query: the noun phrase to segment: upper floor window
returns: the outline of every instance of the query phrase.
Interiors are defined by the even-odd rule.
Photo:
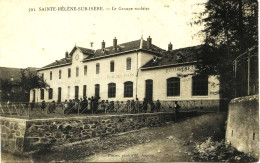
[[[115,66],[114,62],[115,61],[110,61],[110,72],[114,72],[114,64]]]
[[[167,81],[167,96],[180,96],[180,78],[176,77],[171,77],[173,78],[168,78]]]
[[[42,73],[42,79],[44,79],[44,73]]]
[[[115,98],[116,96],[116,84],[114,83],[109,83],[108,86],[108,98]]]
[[[197,76],[193,76],[192,79],[192,95],[195,96],[207,96],[208,94],[208,76],[205,76],[199,75]]]
[[[124,97],[133,97],[133,82],[129,81],[127,82],[125,82],[124,85]]]
[[[87,74],[87,65],[84,65],[84,76],[88,75]]]
[[[52,80],[52,71],[50,71],[50,80]]]
[[[126,70],[131,70],[131,58],[127,58],[126,61]]]
[[[68,78],[72,77],[71,76],[71,68],[68,68]]]
[[[62,73],[61,69],[60,71],[59,69],[59,79],[61,79]]]
[[[52,99],[53,97],[53,89],[51,88],[49,88],[49,99]]]
[[[80,76],[79,75],[79,69],[80,68],[76,67],[76,77]]]
[[[96,65],[96,74],[99,74],[100,72],[100,64],[98,62]]]

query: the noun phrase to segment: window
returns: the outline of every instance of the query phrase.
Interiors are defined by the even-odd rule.
[[[67,98],[69,101],[70,97],[70,86],[68,86]]]
[[[133,82],[129,81],[127,82],[125,82],[124,85],[124,97],[133,97]]]
[[[44,73],[42,73],[42,79],[44,79]]]
[[[149,79],[147,80],[145,80],[145,96],[148,101],[151,101],[153,98],[153,80]]]
[[[80,76],[79,75],[79,69],[80,68],[76,67],[76,77]]]
[[[110,61],[110,72],[114,72],[114,61]]]
[[[108,86],[108,98],[115,98],[116,96],[116,84],[114,83],[109,83]]]
[[[180,96],[180,78],[174,77],[167,79],[167,96]]]
[[[208,94],[208,76],[203,76],[199,75],[197,76],[193,76],[192,79],[192,95],[195,96],[207,96]]]
[[[71,76],[71,68],[68,68],[68,78],[72,77]]]
[[[40,95],[42,101],[43,99],[44,101],[44,89],[40,89],[41,97]]]
[[[53,97],[53,89],[51,88],[49,88],[49,99],[52,99]]]
[[[86,97],[87,86],[85,84],[83,87],[83,97]]]
[[[78,99],[79,91],[79,86],[75,86],[75,99]]]
[[[85,65],[84,68],[84,76],[88,75],[87,74],[87,65]]]
[[[99,97],[100,93],[99,95],[100,89],[100,85],[99,84],[95,84],[95,96],[98,97]]]
[[[98,62],[96,65],[96,74],[99,74],[100,70],[100,64]]]
[[[50,80],[52,80],[52,71],[50,71]]]
[[[61,79],[62,72],[63,71],[59,70],[59,79]]]
[[[131,58],[127,58],[126,61],[126,70],[131,70]]]

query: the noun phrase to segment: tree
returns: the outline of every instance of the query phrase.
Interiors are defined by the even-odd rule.
[[[20,85],[25,92],[30,92],[30,90],[34,89],[45,88],[49,86],[45,81],[42,76],[38,76],[37,74],[30,71],[28,70],[30,69],[21,69],[21,76]]]
[[[204,4],[205,8],[205,11],[196,16],[196,20],[191,24],[202,24],[206,27],[198,34],[204,37],[204,41],[205,47],[204,52],[198,56],[197,73],[219,75],[221,86],[221,95],[228,98],[232,98],[232,84],[234,87],[233,70],[233,60],[239,55],[247,51],[247,49],[254,47],[258,47],[258,2],[255,0],[209,0]]]

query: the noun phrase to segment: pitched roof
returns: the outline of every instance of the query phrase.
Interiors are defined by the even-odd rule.
[[[182,64],[187,63],[196,62],[198,54],[202,53],[203,49],[203,46],[201,45],[197,45],[199,46],[195,46],[184,48],[169,51],[165,51],[162,56],[163,57],[155,58],[151,59],[150,61],[143,66],[142,65],[142,69],[147,69],[151,68],[162,67],[166,66]]]
[[[72,63],[72,58],[62,58],[64,59],[56,60],[56,61],[41,68],[42,69],[46,68],[50,68],[54,67],[59,66],[70,64]]]
[[[158,54],[166,50],[164,50],[152,44],[150,48],[148,48],[147,41],[143,40],[144,39],[141,39],[137,40],[120,44],[117,45],[117,49],[115,50],[113,46],[107,47],[104,49],[100,49],[94,50],[81,47],[77,46],[75,46],[72,50],[69,55],[72,56],[76,49],[79,49],[83,54],[87,54],[88,56],[87,58],[83,59],[83,61],[100,57],[105,56],[113,55],[118,53],[122,53],[134,50],[140,49],[145,50],[149,50],[147,51],[158,53]],[[72,63],[72,58],[71,57],[67,58],[63,58],[45,66],[38,70],[51,68],[53,67],[57,67],[70,64]]]
[[[140,39],[138,40],[137,40],[125,43],[119,44],[117,45],[117,49],[113,49],[115,48],[113,46],[107,47],[104,49],[99,49],[95,51],[94,50],[94,55],[91,55],[84,59],[85,60],[86,60],[98,57],[107,56],[119,53],[122,53],[130,51],[139,49],[148,50],[152,52],[160,53],[160,52],[164,51],[164,50],[152,44],[150,48],[148,48],[147,41]]]

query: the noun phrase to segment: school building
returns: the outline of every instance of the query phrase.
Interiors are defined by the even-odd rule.
[[[117,101],[125,101],[137,98],[141,101],[145,98],[149,100],[156,100],[169,101],[194,100],[207,101],[211,100],[217,102],[220,100],[219,89],[219,82],[216,76],[202,76],[195,73],[196,56],[203,51],[203,46],[196,46],[173,50],[171,42],[166,50],[162,49],[151,43],[153,39],[149,36],[146,41],[142,38],[138,40],[125,43],[119,44],[116,38],[113,39],[113,46],[105,47],[105,41],[101,42],[101,48],[96,50],[89,49],[77,46],[72,49],[70,53],[66,52],[65,57],[37,70],[40,75],[42,75],[50,87],[46,89],[39,89],[31,90],[30,95],[30,101],[40,102],[44,99],[47,103],[53,101],[60,102],[71,99],[95,96],[99,96],[102,100]]]

